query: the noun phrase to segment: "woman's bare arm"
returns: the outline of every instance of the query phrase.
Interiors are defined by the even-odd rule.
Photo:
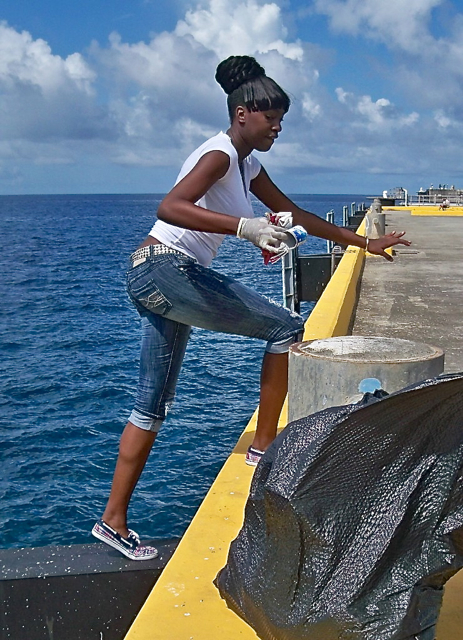
[[[362,248],[366,248],[366,239],[348,229],[329,223],[318,216],[299,207],[276,186],[262,167],[258,175],[251,183],[250,188],[251,192],[273,212],[287,211],[293,213],[293,223],[304,227],[309,234],[336,242],[345,245],[353,245]],[[401,239],[405,232],[393,232],[380,238],[369,240],[368,247],[369,252],[380,255],[391,261],[392,257],[384,252],[386,248],[399,244],[410,245],[410,241]]]

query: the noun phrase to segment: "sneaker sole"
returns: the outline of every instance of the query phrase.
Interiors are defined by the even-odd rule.
[[[246,459],[245,462],[248,466],[251,466],[256,467],[258,463],[258,462],[251,461]]]
[[[154,559],[158,556],[158,551],[149,555],[146,555],[142,557],[138,557],[133,555],[129,551],[124,548],[122,548],[115,542],[105,537],[92,529],[92,535],[99,540],[103,542],[109,546],[115,549],[129,559],[135,561],[140,561]]]

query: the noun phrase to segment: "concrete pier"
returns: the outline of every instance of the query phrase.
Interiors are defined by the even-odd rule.
[[[417,217],[402,211],[386,214],[387,231],[404,229],[414,245],[397,249],[394,263],[390,263],[379,257],[369,256],[364,261],[364,251],[349,246],[335,273],[310,316],[305,327],[304,342],[351,334],[393,337],[426,343],[445,350],[445,368],[447,372],[463,370],[463,262],[460,257],[463,218]],[[244,463],[245,452],[252,440],[256,425],[257,411],[248,424],[234,450],[222,469],[171,559],[127,634],[126,640],[217,640],[257,640],[256,632],[225,605],[213,583],[215,577],[226,562],[229,545],[238,533],[243,521],[244,510],[253,470]],[[463,624],[463,570],[450,580],[445,589],[445,596],[436,636],[437,640],[461,640]],[[279,422],[282,428],[287,424],[287,408],[286,404]]]
[[[443,348],[445,355],[445,373],[463,371],[463,258],[462,253],[463,219],[460,212],[453,216],[431,215],[428,208],[422,206],[422,212],[414,210],[414,215],[409,211],[386,211],[386,232],[405,229],[407,238],[413,242],[409,248],[400,246],[395,250],[394,263],[389,263],[375,256],[368,256],[365,262],[352,329],[354,335],[381,335],[403,339],[418,340]],[[437,640],[456,640],[462,637],[463,621],[463,571],[459,571],[447,584],[436,634]]]
[[[405,230],[406,236],[413,244],[409,247],[399,245],[395,250],[394,262],[390,263],[376,256],[368,256],[365,263],[352,333],[356,335],[379,335],[423,342],[442,348],[445,353],[445,373],[463,371],[463,217],[425,216],[413,215],[408,211],[386,211],[386,232]]]

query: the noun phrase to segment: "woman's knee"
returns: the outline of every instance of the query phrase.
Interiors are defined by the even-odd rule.
[[[281,335],[267,342],[266,352],[278,354],[281,353],[287,353],[291,345],[302,340],[304,329],[304,322],[303,317],[294,315],[293,321],[293,326],[290,330],[286,330],[282,336]]]

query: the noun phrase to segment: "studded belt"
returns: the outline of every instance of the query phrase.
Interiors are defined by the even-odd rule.
[[[168,254],[187,255],[163,244],[152,244],[145,246],[138,249],[132,254],[131,253],[130,259],[132,268],[144,262],[149,258],[157,255]]]

